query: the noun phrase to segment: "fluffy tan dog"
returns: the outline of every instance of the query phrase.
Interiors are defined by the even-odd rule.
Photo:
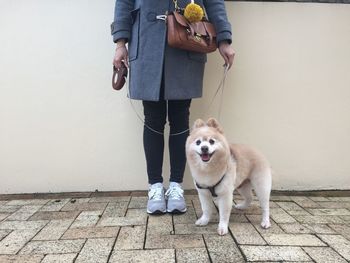
[[[235,188],[245,199],[239,204],[235,206],[238,209],[244,209],[248,207],[252,200],[252,190],[253,188],[259,200],[262,211],[262,219],[261,226],[264,228],[270,228],[269,211],[269,201],[271,189],[271,170],[268,162],[264,156],[251,147],[240,144],[229,144],[223,133],[223,131],[219,124],[215,119],[211,118],[206,123],[200,119],[196,120],[186,143],[186,153],[187,159],[198,193],[203,213],[201,217],[196,221],[196,225],[207,225],[215,209],[213,200],[218,207],[220,219],[218,227],[218,234],[223,235],[228,234],[228,228],[229,220],[233,203],[233,192]]]

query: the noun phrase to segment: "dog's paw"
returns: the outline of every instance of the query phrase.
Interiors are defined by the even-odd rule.
[[[205,217],[202,216],[202,217],[198,219],[195,223],[197,226],[204,226],[208,224],[209,220],[209,218]]]
[[[261,227],[264,229],[267,229],[271,227],[271,224],[269,219],[265,220],[264,219],[261,223]]]
[[[248,208],[248,205],[244,203],[241,203],[237,204],[234,206],[236,209],[243,210]]]
[[[228,226],[223,224],[219,224],[217,231],[218,231],[218,234],[222,236],[227,234],[228,232]]]

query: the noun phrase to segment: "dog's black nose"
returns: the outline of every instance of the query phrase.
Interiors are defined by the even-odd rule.
[[[202,153],[208,153],[208,149],[209,151],[208,146],[202,146],[201,149]]]

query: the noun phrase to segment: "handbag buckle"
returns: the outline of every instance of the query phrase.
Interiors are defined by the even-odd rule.
[[[195,33],[194,38],[197,42],[200,42],[201,40],[202,35],[201,35],[197,33]]]
[[[166,21],[167,17],[167,15],[157,15],[156,18],[157,19],[161,20]]]

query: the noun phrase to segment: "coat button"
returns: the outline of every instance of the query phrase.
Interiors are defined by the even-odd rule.
[[[156,20],[156,18],[157,14],[153,12],[149,12],[147,15],[147,20],[151,22],[157,21]]]

